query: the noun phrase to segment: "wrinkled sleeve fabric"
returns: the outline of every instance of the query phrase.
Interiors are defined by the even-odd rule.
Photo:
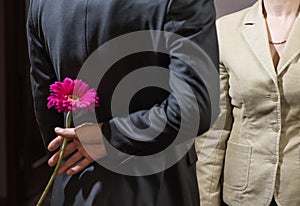
[[[207,206],[212,206],[221,205],[222,195],[221,197],[222,183],[222,176],[226,147],[228,138],[229,138],[233,120],[232,114],[232,110],[231,99],[229,95],[229,80],[230,76],[226,68],[220,59],[220,91],[221,89],[220,98],[220,112],[219,116],[210,130],[204,134],[196,138],[195,145],[197,153],[198,158],[197,167],[197,174],[198,184],[200,196],[200,205]]]
[[[170,54],[170,63],[167,69],[175,75],[170,75],[169,84],[171,91],[167,99],[160,104],[154,106],[148,110],[138,111],[130,114],[130,118],[113,118],[108,122],[104,122],[102,129],[104,135],[112,146],[125,153],[133,155],[147,153],[152,153],[163,148],[175,139],[180,129],[184,126],[187,130],[195,128],[189,128],[190,124],[182,125],[183,117],[187,121],[200,118],[196,134],[192,135],[187,132],[184,140],[192,140],[195,136],[203,133],[208,130],[211,124],[217,117],[219,106],[218,99],[215,101],[211,101],[209,89],[213,88],[213,94],[219,97],[218,56],[218,50],[215,27],[215,13],[213,1],[209,0],[171,0],[168,5],[162,30],[166,32],[166,47]],[[160,128],[161,119],[165,117],[167,121],[165,127],[157,137],[150,140],[146,138],[142,139],[139,135],[134,133],[134,129],[129,125],[135,125],[140,128],[144,128],[149,126],[149,116],[150,112],[152,116],[151,128]],[[192,42],[200,48],[205,54],[206,60],[202,61],[203,65],[197,65],[201,70],[196,72],[190,66],[198,62],[193,60],[196,56],[188,56],[184,53],[187,42]],[[177,77],[185,82],[191,90],[183,90],[176,82]],[[208,82],[204,75],[216,80],[215,82]],[[180,107],[177,100],[178,95],[183,101]],[[175,38],[178,35],[182,37],[178,39]],[[183,55],[183,59],[177,58]],[[129,120],[133,124],[128,124]],[[184,57],[188,58],[183,61]],[[196,105],[194,100],[196,98]]]
[[[31,65],[30,71],[30,75],[34,108],[37,122],[41,132],[45,147],[46,147],[52,139],[56,136],[53,129],[57,126],[63,127],[63,114],[58,112],[53,109],[47,109],[47,99],[50,93],[49,86],[57,80],[56,74],[47,51],[47,47],[43,38],[42,29],[40,25],[41,24],[38,13],[39,6],[38,3],[40,1],[31,1],[29,7],[28,15],[27,20],[27,35],[29,56]]]

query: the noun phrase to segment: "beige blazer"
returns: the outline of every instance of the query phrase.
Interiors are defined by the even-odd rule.
[[[219,118],[210,131],[196,140],[199,161],[197,167],[197,172],[200,192],[201,206],[219,206],[221,196],[226,203],[231,206],[268,206],[274,195],[279,206],[300,206],[300,59],[300,17],[297,18],[288,39],[278,66],[275,70],[270,54],[267,31],[262,11],[262,2],[259,1],[251,7],[224,17],[218,20],[217,25],[219,38],[220,56],[221,100],[220,106],[221,110]]]

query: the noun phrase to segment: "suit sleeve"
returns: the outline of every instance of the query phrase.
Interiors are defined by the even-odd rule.
[[[184,128],[183,136],[186,137],[181,142],[191,140],[196,136],[201,134],[208,130],[211,124],[217,116],[218,110],[218,102],[219,98],[215,101],[211,101],[211,93],[219,97],[218,72],[218,52],[215,25],[215,13],[213,1],[207,0],[171,0],[168,5],[163,29],[167,33],[165,37],[166,41],[166,47],[170,54],[170,63],[168,68],[170,72],[169,84],[171,92],[167,99],[160,104],[153,106],[150,110],[144,111],[140,111],[130,114],[130,118],[114,118],[110,121],[103,124],[102,130],[104,135],[113,146],[119,150],[128,154],[143,154],[158,152],[171,143]],[[128,121],[132,121],[133,124],[140,128],[148,128],[150,114],[153,121],[151,121],[151,127],[155,129],[160,127],[162,117],[167,119],[165,126],[159,135],[155,138],[147,137],[148,134],[139,135],[134,133],[134,129],[130,127]],[[187,47],[190,42],[197,46],[202,52],[192,51]],[[196,126],[196,131],[194,135],[188,131],[194,130],[193,120],[199,120]],[[189,90],[178,84],[178,79],[182,80],[183,84],[188,86]],[[192,65],[201,68],[196,72]],[[202,55],[200,62],[193,59],[199,59],[198,55]],[[206,77],[216,80],[210,82]],[[141,136],[146,136],[142,140]],[[144,139],[152,139],[147,141]]]
[[[57,80],[56,75],[48,54],[43,37],[41,30],[39,27],[38,10],[38,1],[31,1],[29,8],[27,22],[27,35],[29,55],[31,66],[30,71],[30,75],[34,107],[37,122],[40,129],[43,140],[46,147],[52,139],[56,136],[54,132],[54,127],[59,126],[63,126],[63,115],[52,109],[47,109],[47,99],[50,93],[49,86]]]
[[[198,158],[197,167],[197,176],[200,196],[200,200],[201,206],[212,206],[221,205],[221,200],[222,176],[225,153],[226,149],[227,141],[229,137],[232,126],[232,107],[230,102],[229,89],[229,75],[225,67],[221,61],[220,66],[220,87],[221,92],[220,97],[220,109],[221,111],[218,118],[210,130],[197,138],[195,144]]]

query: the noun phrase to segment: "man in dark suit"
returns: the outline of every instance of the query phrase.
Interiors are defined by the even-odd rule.
[[[44,142],[50,151],[54,151],[61,143],[62,137],[66,137],[72,140],[78,139],[78,132],[81,127],[53,131],[55,127],[64,125],[64,118],[62,114],[47,108],[47,98],[49,94],[49,86],[56,81],[61,81],[66,77],[77,78],[85,64],[93,52],[117,38],[127,34],[140,35],[139,31],[145,31],[145,42],[153,37],[153,51],[147,49],[126,55],[114,63],[99,80],[100,106],[96,111],[97,120],[101,129],[100,145],[95,143],[99,161],[95,162],[82,145],[69,144],[67,155],[53,186],[52,205],[56,206],[63,205],[140,206],[180,206],[199,205],[199,197],[195,169],[196,155],[193,144],[193,138],[207,131],[218,114],[218,53],[215,29],[215,12],[212,0],[59,0],[31,0],[27,23],[32,89],[36,116]],[[147,71],[157,71],[151,67],[166,68],[155,75],[142,75],[142,82],[158,79],[157,84],[163,82],[167,88],[161,89],[151,85],[136,92],[130,101],[128,116],[112,107],[113,93],[122,79],[143,67]],[[153,155],[162,153],[155,161],[142,161],[141,165],[134,164],[136,159]],[[143,40],[138,38],[129,44],[133,47],[143,44]],[[71,161],[75,151],[81,151],[79,161]],[[48,161],[51,166],[56,164],[58,152]],[[116,54],[123,49],[121,46],[114,49]],[[105,62],[98,62],[100,71]],[[132,88],[138,87],[137,82],[132,82]],[[99,59],[107,54],[99,52]],[[152,128],[151,132],[142,132],[148,128]],[[133,126],[141,129],[140,134]],[[171,74],[165,78],[165,71]],[[168,149],[167,153],[161,152]],[[93,130],[92,126],[87,130]]]

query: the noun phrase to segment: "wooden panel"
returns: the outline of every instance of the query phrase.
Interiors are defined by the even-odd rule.
[[[1,98],[0,101],[0,164],[2,168],[1,167],[0,174],[0,198],[4,199],[7,198],[7,183],[6,178],[7,172],[6,151],[6,147],[5,128],[6,130],[5,121],[5,103],[4,99],[6,98]],[[3,97],[5,96],[5,92],[4,65],[5,65],[4,58],[4,11],[3,6],[4,0],[1,0],[0,3],[0,46],[0,59],[0,96]],[[4,201],[0,201],[0,203],[2,202]]]
[[[26,30],[26,1],[11,0],[9,1],[0,0],[4,2],[4,18],[4,38],[5,43],[3,47],[4,51],[4,65],[3,67],[5,72],[4,77],[6,81],[4,89],[5,91],[5,101],[5,111],[10,111],[5,114],[6,130],[10,133],[6,137],[7,155],[7,168],[8,172],[6,176],[9,181],[7,187],[8,201],[8,205],[20,205],[28,201],[41,191],[49,177],[50,169],[46,164],[47,158],[45,150],[34,118],[31,93],[30,89],[29,72],[29,64],[27,51]]]
[[[7,199],[4,199],[0,198],[0,206],[8,206]]]
[[[22,147],[20,126],[19,122],[20,106],[21,104],[19,96],[18,69],[22,63],[24,67],[24,62],[21,62],[24,54],[20,53],[19,45],[18,45],[20,33],[20,17],[19,15],[21,3],[18,4],[15,0],[4,2],[4,32],[5,42],[4,47],[5,59],[5,63],[4,67],[5,71],[5,106],[6,116],[5,114],[6,129],[10,134],[6,136],[7,148],[7,179],[10,181],[7,187],[8,199],[8,205],[18,205],[18,199],[22,193],[22,192],[19,186],[21,178],[21,172],[19,169],[19,158]]]

